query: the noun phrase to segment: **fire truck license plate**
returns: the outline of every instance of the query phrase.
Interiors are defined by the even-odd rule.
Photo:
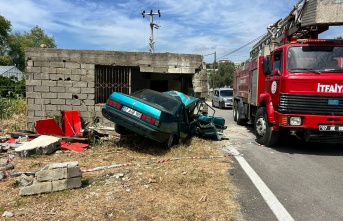
[[[343,125],[319,125],[319,131],[343,131]]]

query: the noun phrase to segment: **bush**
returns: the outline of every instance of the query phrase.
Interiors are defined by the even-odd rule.
[[[0,98],[0,119],[8,119],[12,117],[16,114],[20,114],[25,113],[26,107],[26,100],[22,96],[17,94],[13,95],[11,93],[11,96],[9,96],[6,98]]]

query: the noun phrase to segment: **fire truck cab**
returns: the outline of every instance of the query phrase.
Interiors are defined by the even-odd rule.
[[[343,40],[339,39],[328,40],[324,39],[318,39],[318,34],[328,29],[327,25],[318,26],[316,30],[308,27],[302,27],[300,23],[295,22],[294,14],[306,15],[306,5],[320,3],[320,1],[311,1],[301,0],[295,8],[287,18],[268,27],[269,34],[264,37],[260,42],[255,45],[251,53],[251,58],[235,71],[233,89],[233,117],[239,126],[246,123],[254,124],[254,129],[258,143],[268,146],[273,146],[279,141],[280,131],[286,131],[300,139],[307,142],[328,142],[343,143],[343,69],[342,65],[343,57]],[[298,30],[292,32],[296,27]]]

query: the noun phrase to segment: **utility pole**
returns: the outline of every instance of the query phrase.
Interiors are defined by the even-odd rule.
[[[153,17],[154,15],[158,15],[159,17],[161,16],[160,11],[159,9],[157,13],[153,13],[153,10],[150,10],[150,13],[146,13],[144,10],[142,13],[143,18],[145,18],[145,15],[150,15],[150,22],[151,34],[149,40],[150,38],[150,52],[153,53],[154,53],[154,42],[155,44],[153,33],[153,28],[159,29],[157,28],[161,27],[159,25],[154,23],[153,21]]]
[[[215,70],[216,56],[216,52],[215,50],[214,55],[213,70],[213,78],[212,76],[213,81],[212,84],[213,82],[212,88],[214,93],[215,79]]]

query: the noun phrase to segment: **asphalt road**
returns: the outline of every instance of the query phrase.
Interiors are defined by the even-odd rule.
[[[336,221],[343,221],[343,145],[311,143],[303,143],[292,137],[286,137],[276,148],[270,148],[256,144],[252,126],[239,126],[232,120],[232,110],[215,108],[216,116],[224,117],[228,127],[224,134],[229,138],[227,146],[229,148],[236,149],[261,179],[280,204],[289,214],[291,219],[276,215],[280,209],[273,210],[263,197],[261,193],[251,180],[237,159],[229,173],[238,190],[237,200],[241,206],[241,210],[243,219],[249,221],[288,220],[321,221],[325,220]]]

